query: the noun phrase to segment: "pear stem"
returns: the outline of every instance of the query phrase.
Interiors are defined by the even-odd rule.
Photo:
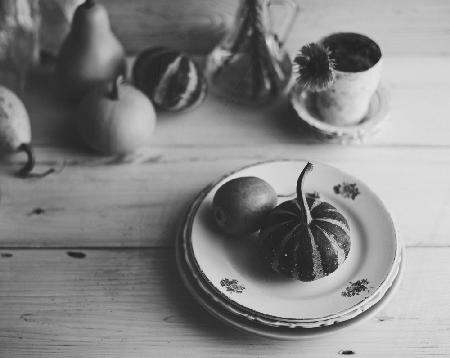
[[[18,151],[21,152],[25,152],[27,156],[27,161],[23,167],[17,172],[17,176],[24,178],[29,176],[35,165],[35,158],[33,150],[30,144],[28,143],[23,143],[19,146]]]
[[[112,100],[118,100],[119,98],[119,86],[122,82],[123,81],[123,77],[120,75],[116,77],[116,78],[112,83],[111,91],[108,93],[108,97]]]
[[[84,6],[87,8],[93,8],[91,7],[95,6],[95,0],[87,0],[84,2]]]
[[[309,162],[308,162],[302,171],[297,181],[297,202],[299,203],[301,210],[302,208],[303,218],[304,222],[308,225],[311,223],[312,219],[308,204],[307,203],[305,194],[303,188],[303,184],[304,178],[313,168],[313,164]]]

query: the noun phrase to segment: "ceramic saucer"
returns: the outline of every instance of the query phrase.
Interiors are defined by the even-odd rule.
[[[191,252],[193,265],[203,281],[207,283],[216,296],[220,296],[223,302],[229,303],[224,308],[237,307],[239,311],[250,313],[250,318],[259,317],[266,318],[286,327],[318,327],[349,319],[367,309],[381,299],[395,278],[400,260],[400,242],[390,215],[376,195],[364,184],[352,177],[334,168],[318,163],[305,184],[306,190],[312,192],[319,192],[323,199],[330,202],[343,211],[348,219],[352,233],[352,247],[349,257],[341,268],[326,278],[307,283],[285,279],[267,269],[267,265],[261,262],[256,243],[258,237],[251,237],[234,240],[220,233],[215,226],[210,216],[212,199],[216,190],[225,182],[235,177],[247,175],[257,176],[267,181],[280,193],[291,193],[298,175],[306,163],[302,161],[279,161],[260,164],[248,167],[222,179],[213,188],[202,193],[197,201],[198,205],[192,206],[186,226],[185,240],[186,250]]]
[[[383,297],[376,304],[352,319],[339,323],[324,327],[312,328],[306,328],[298,327],[294,328],[278,327],[272,327],[259,322],[246,319],[241,316],[232,313],[204,292],[195,276],[193,276],[191,271],[185,260],[185,252],[182,241],[182,235],[179,235],[176,241],[176,257],[177,265],[181,278],[192,295],[200,304],[205,310],[223,322],[241,331],[254,334],[268,338],[286,340],[294,340],[311,339],[338,332],[344,328],[353,327],[371,318],[387,304],[400,284],[404,263],[403,259],[399,268],[399,272],[392,284]]]
[[[338,126],[327,123],[321,120],[315,105],[315,93],[304,89],[297,85],[294,85],[290,93],[290,100],[293,107],[297,113],[300,121],[309,127],[322,138],[343,143],[348,142],[360,142],[365,138],[375,133],[380,129],[380,125],[388,119],[390,111],[390,101],[388,91],[384,86],[380,85],[377,89],[371,100],[367,114],[358,125],[346,126]]]

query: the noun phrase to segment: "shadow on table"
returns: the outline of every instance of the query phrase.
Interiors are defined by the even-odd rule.
[[[228,344],[232,345],[239,341],[266,342],[270,342],[270,340],[243,332],[229,326],[225,323],[214,317],[210,314],[193,298],[184,284],[177,269],[176,264],[175,255],[166,261],[167,267],[163,270],[166,274],[163,287],[167,292],[168,305],[176,310],[173,315],[165,318],[165,322],[169,323],[172,321],[179,323],[184,323],[189,329],[196,330],[198,335],[220,340],[221,344]]]

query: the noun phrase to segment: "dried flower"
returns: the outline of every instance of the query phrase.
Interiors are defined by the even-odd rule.
[[[297,70],[298,75],[297,80],[298,84],[304,88],[313,91],[321,91],[326,89],[333,83],[335,76],[335,62],[330,56],[330,50],[318,43],[311,43],[302,47],[294,60],[295,64],[298,65]]]

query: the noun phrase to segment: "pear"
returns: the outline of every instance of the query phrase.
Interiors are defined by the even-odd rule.
[[[247,176],[233,179],[227,182],[220,187],[215,194],[213,200],[213,214],[216,222],[221,230],[230,235],[235,236],[249,234],[257,231],[260,227],[265,217],[277,204],[277,195],[272,186],[265,181],[257,177]]]
[[[87,0],[76,9],[73,17],[71,29],[60,50],[56,65],[56,74],[61,92],[68,98],[77,101],[93,87],[97,84],[115,79],[120,74],[124,74],[126,69],[125,56],[125,51],[111,29],[108,14],[105,7],[92,0]]]
[[[9,154],[19,152],[26,152],[28,159],[26,163],[18,172],[18,176],[24,177],[30,174],[34,167],[35,161],[31,145],[31,127],[28,113],[23,103],[16,94],[4,86],[0,86],[0,149],[3,154]]]

